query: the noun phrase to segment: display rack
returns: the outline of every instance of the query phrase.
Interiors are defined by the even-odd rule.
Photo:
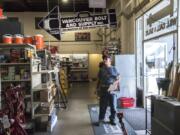
[[[63,92],[67,95],[68,95],[68,89],[69,85],[68,87],[68,81],[66,73],[65,74],[65,69],[61,68],[60,71],[59,75],[60,73],[59,77],[60,75],[60,83],[62,91]]]
[[[24,93],[25,112],[26,116],[26,122],[23,126],[26,130],[27,128],[27,125],[33,125],[31,120],[32,118],[31,111],[32,105],[31,107],[32,102],[31,95],[32,86],[32,82],[36,76],[32,75],[32,70],[37,71],[38,71],[39,67],[39,63],[40,63],[39,59],[36,58],[36,50],[34,46],[33,45],[25,44],[21,45],[15,44],[0,44],[0,91],[1,93],[0,100],[1,98],[0,107],[2,110],[5,106],[4,102],[1,100],[3,100],[2,93],[5,89],[13,84],[14,85],[20,85],[23,87]],[[15,50],[14,51],[12,55],[11,50]],[[30,128],[34,127],[32,126],[28,126]],[[23,51],[23,54],[20,54],[20,52],[22,53]]]

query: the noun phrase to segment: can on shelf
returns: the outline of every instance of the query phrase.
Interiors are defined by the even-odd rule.
[[[28,35],[27,34],[24,38],[24,43],[27,44],[33,44],[33,37]]]
[[[7,34],[3,35],[3,43],[8,44],[12,44],[13,40],[13,38],[11,34]]]
[[[36,45],[36,49],[39,50],[44,49],[44,39],[43,35],[39,34],[38,34],[34,36],[34,45]]]
[[[13,42],[17,44],[23,44],[24,42],[24,37],[20,34],[15,34],[14,37]]]

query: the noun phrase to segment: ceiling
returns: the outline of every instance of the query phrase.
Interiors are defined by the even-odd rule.
[[[49,7],[49,11],[50,10],[55,6],[59,4],[58,3],[59,1],[60,11],[63,12],[69,12],[90,11],[94,11],[94,9],[89,9],[88,0],[68,0],[68,3],[63,3],[62,0],[3,0],[2,6],[3,6],[4,11],[11,12],[22,12],[26,11],[43,12],[47,12]],[[96,12],[100,12],[103,10],[101,9],[95,9]],[[49,6],[47,6],[47,1],[49,1]],[[111,0],[106,0],[109,1]],[[73,2],[74,1],[76,2]]]

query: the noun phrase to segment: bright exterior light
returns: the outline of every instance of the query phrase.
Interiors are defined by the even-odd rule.
[[[67,0],[62,0],[63,3],[67,3],[69,1]]]

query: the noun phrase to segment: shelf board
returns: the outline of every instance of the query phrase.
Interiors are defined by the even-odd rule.
[[[33,88],[32,87],[33,92],[44,90],[51,89],[54,85],[54,83],[50,83],[52,84],[41,84]]]
[[[88,69],[88,67],[70,67],[73,69]]]
[[[30,63],[0,63],[0,66],[5,66],[18,65],[30,65]]]
[[[25,98],[31,98],[31,95],[25,95]]]
[[[45,114],[34,114],[34,118],[35,117],[48,116],[50,116],[54,110],[54,104],[50,112],[51,113]]]
[[[42,70],[38,72],[34,72],[31,74],[46,74],[47,73],[48,74],[56,72],[59,72],[55,70]]]
[[[28,82],[32,80],[28,79],[26,80],[1,80],[1,82]]]
[[[0,49],[3,48],[3,49],[6,48],[13,48],[11,49],[16,48],[30,48],[35,49],[35,46],[30,44],[13,44],[15,43],[11,44],[0,43]]]
[[[70,82],[89,82],[89,80],[70,80]]]
[[[71,70],[71,72],[88,72],[88,70]]]

